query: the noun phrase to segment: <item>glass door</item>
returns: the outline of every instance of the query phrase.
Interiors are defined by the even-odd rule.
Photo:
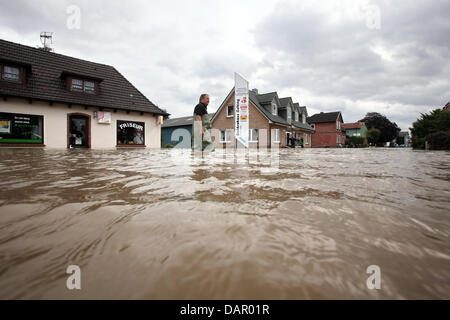
[[[69,119],[69,148],[85,148],[89,147],[88,142],[88,121],[89,121],[88,117],[80,115],[71,115]]]

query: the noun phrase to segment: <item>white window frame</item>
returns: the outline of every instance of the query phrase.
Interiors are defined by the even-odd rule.
[[[230,118],[234,116],[234,106],[232,105],[228,105],[227,108],[227,118]],[[232,112],[230,116],[229,112],[231,106],[231,108]]]
[[[278,115],[278,109],[276,104],[274,103],[271,104],[272,108],[272,115]]]
[[[255,128],[256,129],[249,129],[249,142],[258,142],[259,136],[259,130]],[[256,140],[253,134],[255,131],[256,133]]]
[[[6,65],[3,66],[2,75],[2,79],[9,81],[16,81],[16,82],[20,81],[20,68],[12,66]],[[6,70],[7,68],[11,70],[7,71]],[[17,73],[15,72],[16,70],[17,72]]]
[[[305,113],[302,113],[302,123],[305,124],[306,122],[306,117]]]
[[[292,110],[288,105],[287,110],[287,119],[290,120],[292,119]]]
[[[84,83],[84,92],[91,94],[95,94],[95,83],[96,82],[92,81],[85,80]],[[88,83],[92,84],[92,86],[86,86],[87,82]],[[90,89],[87,89],[88,88]],[[91,89],[93,90],[90,90]]]
[[[83,92],[83,80],[81,79],[77,79],[73,78],[71,82],[71,91],[82,92]],[[81,84],[79,83],[76,84],[74,88],[74,82],[81,82]]]
[[[231,143],[232,138],[231,131],[230,129],[224,129],[226,130],[221,130],[220,141],[222,143]],[[222,135],[223,132],[223,137]],[[223,138],[224,135],[224,140]]]
[[[299,112],[297,111],[295,111],[295,121],[298,122],[299,122]]]
[[[305,144],[308,145],[309,145],[309,142],[310,138],[309,140],[310,135],[308,134],[303,135],[305,136]]]
[[[279,129],[272,129],[273,144],[274,143],[281,143],[281,130]]]

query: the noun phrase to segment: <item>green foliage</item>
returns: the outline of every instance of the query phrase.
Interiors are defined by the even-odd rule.
[[[369,143],[372,144],[383,143],[382,141],[378,141],[380,140],[381,132],[379,129],[375,128],[370,128],[367,132],[367,138]]]
[[[429,135],[428,137],[428,141],[430,145],[430,149],[437,150],[450,150],[450,130],[448,131],[440,131]]]
[[[171,144],[169,143],[165,145],[164,148],[173,148],[175,147]]]
[[[393,123],[385,116],[375,112],[371,112],[366,115],[364,119],[360,120],[360,122],[364,122],[367,128],[375,128],[379,130],[380,134],[376,142],[382,143],[389,142],[397,138],[398,135],[401,130],[400,129],[395,122]]]
[[[347,136],[346,139],[345,144],[350,147],[362,147],[365,145],[364,140],[366,140],[362,137],[354,136]]]
[[[427,140],[429,143],[430,149],[444,150],[450,150],[450,145],[448,142],[448,131],[450,131],[450,111],[446,110],[437,109],[428,114],[421,114],[421,117],[417,121],[413,123],[413,128],[411,129],[412,135],[412,146],[416,149],[425,149],[425,144]]]

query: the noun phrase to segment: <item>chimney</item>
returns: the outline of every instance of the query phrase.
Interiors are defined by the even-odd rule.
[[[255,88],[250,91],[254,92],[257,96],[259,94],[258,91],[258,90],[259,89]]]

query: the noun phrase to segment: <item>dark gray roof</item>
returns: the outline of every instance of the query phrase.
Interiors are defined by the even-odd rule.
[[[291,97],[287,97],[283,98],[279,98],[280,102],[282,108],[286,108],[289,104],[289,103],[293,104],[293,101]]]
[[[333,122],[337,121],[338,118],[341,113],[342,112],[333,112],[325,113],[321,112],[323,113],[316,114],[312,116],[307,118],[307,122],[310,123],[322,123]]]
[[[278,100],[278,96],[276,92],[267,93],[263,94],[259,94],[257,95],[253,92],[257,97],[260,104],[270,103],[271,102],[275,99],[276,100]]]
[[[91,62],[22,45],[0,39],[0,62],[16,64],[25,67],[27,75],[26,85],[0,80],[0,95],[72,104],[77,104],[87,106],[134,111],[147,112],[162,115],[169,115],[149,100],[120,73],[112,66]],[[100,81],[98,95],[86,94],[67,90],[64,84],[64,78],[68,75],[75,75],[89,79]]]
[[[164,120],[162,127],[162,128],[175,127],[192,125],[193,121],[193,115],[191,116],[181,117],[177,118],[169,119]],[[213,113],[209,114],[208,114],[211,119],[214,114],[215,113]]]
[[[298,128],[299,128],[311,131],[313,132],[314,130],[310,125],[306,123],[304,124],[300,122],[296,121],[292,121],[292,125]]]
[[[256,95],[254,92],[250,91],[249,92],[250,99],[259,110],[271,121],[275,123],[288,126],[289,124],[286,120],[278,115],[274,115],[266,108],[262,106],[259,100],[260,95]],[[261,96],[271,95],[276,98],[277,94],[275,91],[275,93],[265,94]]]

